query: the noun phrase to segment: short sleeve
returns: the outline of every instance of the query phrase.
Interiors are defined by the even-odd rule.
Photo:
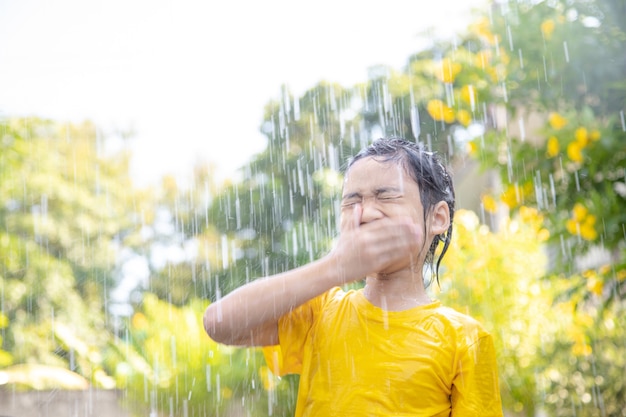
[[[274,374],[280,376],[288,374],[300,374],[305,353],[307,339],[315,321],[325,302],[329,294],[336,290],[331,290],[295,308],[291,311],[280,318],[278,322],[278,332],[279,344],[274,346],[269,346],[263,347],[263,352],[267,365]]]
[[[495,348],[491,334],[483,335],[464,352],[459,359],[456,375],[453,380],[452,393],[451,392],[452,417],[472,417],[476,416],[489,417],[499,417],[503,416],[497,368]]]

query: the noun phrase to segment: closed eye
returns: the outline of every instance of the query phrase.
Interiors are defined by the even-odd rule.
[[[395,200],[399,199],[403,197],[402,195],[394,194],[383,194],[377,196],[377,199],[381,201],[386,201]]]
[[[341,206],[344,207],[350,207],[358,203],[362,202],[362,199],[358,197],[350,197],[352,198],[345,199],[342,201]]]

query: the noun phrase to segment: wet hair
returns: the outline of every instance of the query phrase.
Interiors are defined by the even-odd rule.
[[[434,276],[439,284],[439,268],[441,261],[449,246],[452,237],[455,202],[455,196],[452,178],[438,154],[426,150],[422,143],[414,143],[398,137],[379,138],[362,150],[349,160],[346,171],[357,161],[367,157],[372,157],[381,162],[394,162],[400,164],[417,184],[419,189],[421,202],[424,209],[424,229],[426,225],[426,217],[439,201],[446,201],[450,214],[450,224],[446,233],[435,236],[428,250],[425,260],[425,264],[429,265],[431,272],[431,280],[425,286],[429,286]],[[438,246],[442,242],[444,247],[435,263],[435,253]]]

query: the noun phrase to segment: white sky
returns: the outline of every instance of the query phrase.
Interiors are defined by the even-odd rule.
[[[133,127],[136,133],[131,142],[133,153],[132,173],[139,185],[155,183],[167,172],[185,179],[196,160],[217,162],[220,177],[230,176],[255,153],[263,149],[265,139],[258,131],[265,103],[278,96],[281,84],[288,84],[297,95],[324,79],[348,86],[366,80],[367,68],[380,63],[400,69],[410,54],[419,50],[424,44],[417,35],[435,27],[434,33],[449,36],[462,30],[471,22],[471,7],[484,5],[487,0],[319,0],[313,1],[279,0],[218,1],[212,0],[0,0],[0,116],[37,116],[71,121],[92,120],[104,129]]]

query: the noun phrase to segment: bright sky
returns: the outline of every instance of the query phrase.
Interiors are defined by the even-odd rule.
[[[264,137],[258,132],[264,105],[278,95],[282,84],[288,84],[297,95],[324,79],[348,86],[366,80],[368,66],[382,64],[401,69],[409,55],[425,46],[420,34],[429,31],[448,37],[464,29],[471,20],[471,7],[484,5],[487,0],[441,0],[434,2],[414,0],[323,0],[309,1],[285,0],[241,1],[190,0],[0,0],[0,116],[37,116],[71,121],[92,120],[105,130],[134,128],[135,134],[130,146],[133,151],[132,173],[139,185],[154,183],[166,172],[185,179],[196,160],[216,162],[221,177],[230,176],[255,153],[264,148]]]

